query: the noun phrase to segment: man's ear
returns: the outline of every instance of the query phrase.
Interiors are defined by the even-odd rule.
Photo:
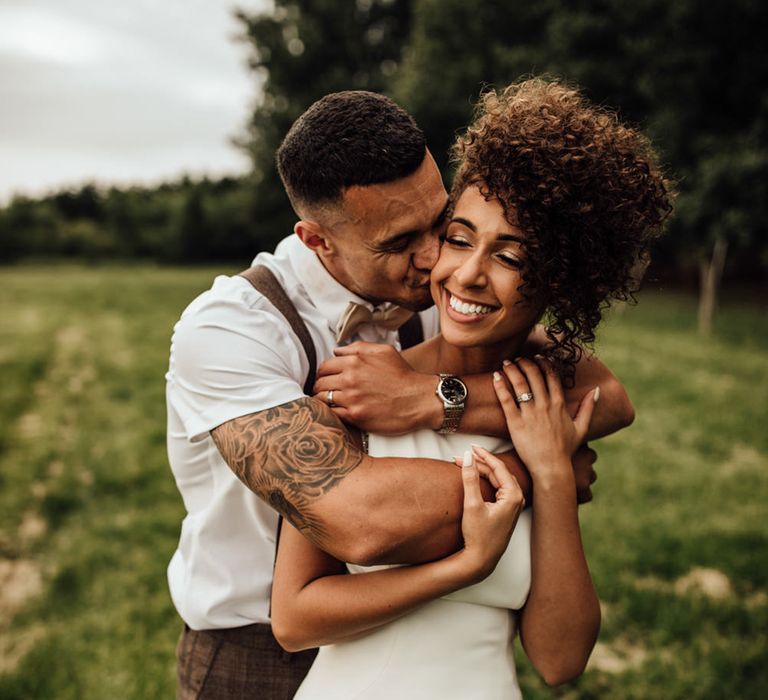
[[[321,256],[326,256],[333,253],[333,244],[324,227],[320,224],[314,221],[302,219],[294,225],[294,232],[309,249]]]

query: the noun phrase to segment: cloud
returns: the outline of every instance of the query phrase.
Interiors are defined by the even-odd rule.
[[[260,87],[254,75],[245,68],[245,48],[231,39],[239,29],[232,15],[234,3],[228,0],[124,0],[118,4],[92,0],[6,0],[0,8],[0,150],[3,167],[0,176],[0,198],[19,190],[36,192],[85,180],[113,181],[156,180],[183,172],[246,170],[247,160],[228,143],[246,121],[248,106]],[[265,9],[265,0],[237,3],[249,10]]]
[[[95,28],[85,23],[62,16],[46,7],[0,6],[0,54],[22,57],[45,62],[75,65],[98,61],[106,55],[109,45]]]

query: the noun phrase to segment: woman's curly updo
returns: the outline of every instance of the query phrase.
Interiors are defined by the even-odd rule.
[[[486,199],[498,198],[510,224],[518,226],[526,233],[522,294],[541,302],[546,314],[553,355],[567,379],[571,377],[583,345],[594,342],[596,328],[610,299],[630,300],[638,282],[636,271],[647,258],[648,245],[662,232],[662,224],[671,212],[672,192],[648,140],[637,131],[620,123],[615,113],[590,103],[579,91],[554,80],[535,78],[510,85],[500,93],[488,92],[480,99],[475,121],[454,145],[453,155],[458,164],[451,198],[454,203],[467,187],[478,186]]]

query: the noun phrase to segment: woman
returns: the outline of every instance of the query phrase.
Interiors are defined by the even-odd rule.
[[[599,629],[599,606],[581,544],[570,457],[583,440],[599,390],[587,394],[574,421],[567,414],[554,364],[566,378],[579,355],[579,344],[592,341],[606,300],[629,298],[635,285],[632,273],[670,210],[669,193],[648,141],[561,83],[530,80],[484,96],[477,119],[455,146],[459,165],[452,192],[454,205],[440,258],[432,273],[431,290],[440,315],[442,334],[403,355],[420,372],[463,374],[497,370],[494,383],[516,449],[531,473],[536,507],[525,510],[519,486],[493,453],[510,445],[480,436],[465,461],[464,549],[440,561],[412,567],[369,569],[347,566],[317,549],[286,523],[281,537],[273,589],[273,629],[279,641],[289,650],[324,645],[297,698],[476,698],[519,697],[511,643],[517,629],[527,654],[547,682],[560,683],[582,673]],[[370,454],[443,458],[464,452],[469,437],[421,431],[400,438],[370,435]],[[525,354],[524,340],[542,316],[547,318],[551,359],[504,361]],[[478,473],[488,477],[497,489],[495,504],[481,502]]]

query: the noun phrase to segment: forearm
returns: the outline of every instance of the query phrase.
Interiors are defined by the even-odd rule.
[[[571,416],[575,416],[580,402],[586,394],[596,387],[600,388],[599,401],[595,408],[586,438],[588,442],[614,433],[628,426],[634,421],[635,415],[634,408],[625,389],[619,380],[605,365],[592,355],[585,354],[576,367],[575,384],[571,389],[565,391],[566,402]]]
[[[305,398],[227,422],[211,433],[225,460],[244,484],[280,513],[311,541],[340,559],[364,564],[383,562],[415,562],[434,559],[456,550],[461,544],[460,528],[462,489],[459,471],[454,465],[434,460],[400,459],[372,459],[363,454],[350,438],[345,427],[327,406],[315,400]]]
[[[582,398],[596,387],[600,386],[600,400],[595,409],[586,440],[594,440],[615,432],[631,424],[634,419],[634,409],[623,386],[608,368],[593,356],[585,353],[576,368],[573,387],[565,390],[565,397],[570,413],[574,416]],[[507,437],[509,433],[505,417],[496,397],[490,373],[461,377],[468,389],[468,396],[459,427],[460,432],[466,434],[480,434],[498,437]],[[437,382],[436,375],[417,375],[414,379],[421,387],[419,403],[414,403],[415,421],[420,426],[438,430],[443,420],[443,405],[434,393]]]
[[[370,630],[393,620],[429,601],[452,592],[472,583],[459,562],[459,553],[441,560],[411,567],[402,567],[354,575],[344,574],[321,577],[311,581],[293,594],[283,591],[276,585],[273,596],[272,623],[275,636],[285,649],[293,651],[334,643]]]
[[[437,559],[457,550],[462,544],[460,525],[463,495],[459,468],[449,463],[427,459],[373,458],[364,456],[360,466],[336,489],[317,502],[316,509],[318,519],[323,522],[326,534],[322,547],[339,558],[358,564],[417,563]]]
[[[548,683],[557,684],[572,679],[582,672],[596,641],[600,623],[599,601],[590,576],[582,545],[574,489],[570,474],[562,474],[558,479],[548,483],[535,483],[536,504],[533,510],[532,544],[532,588],[522,615],[521,636],[525,650],[534,665]]]

